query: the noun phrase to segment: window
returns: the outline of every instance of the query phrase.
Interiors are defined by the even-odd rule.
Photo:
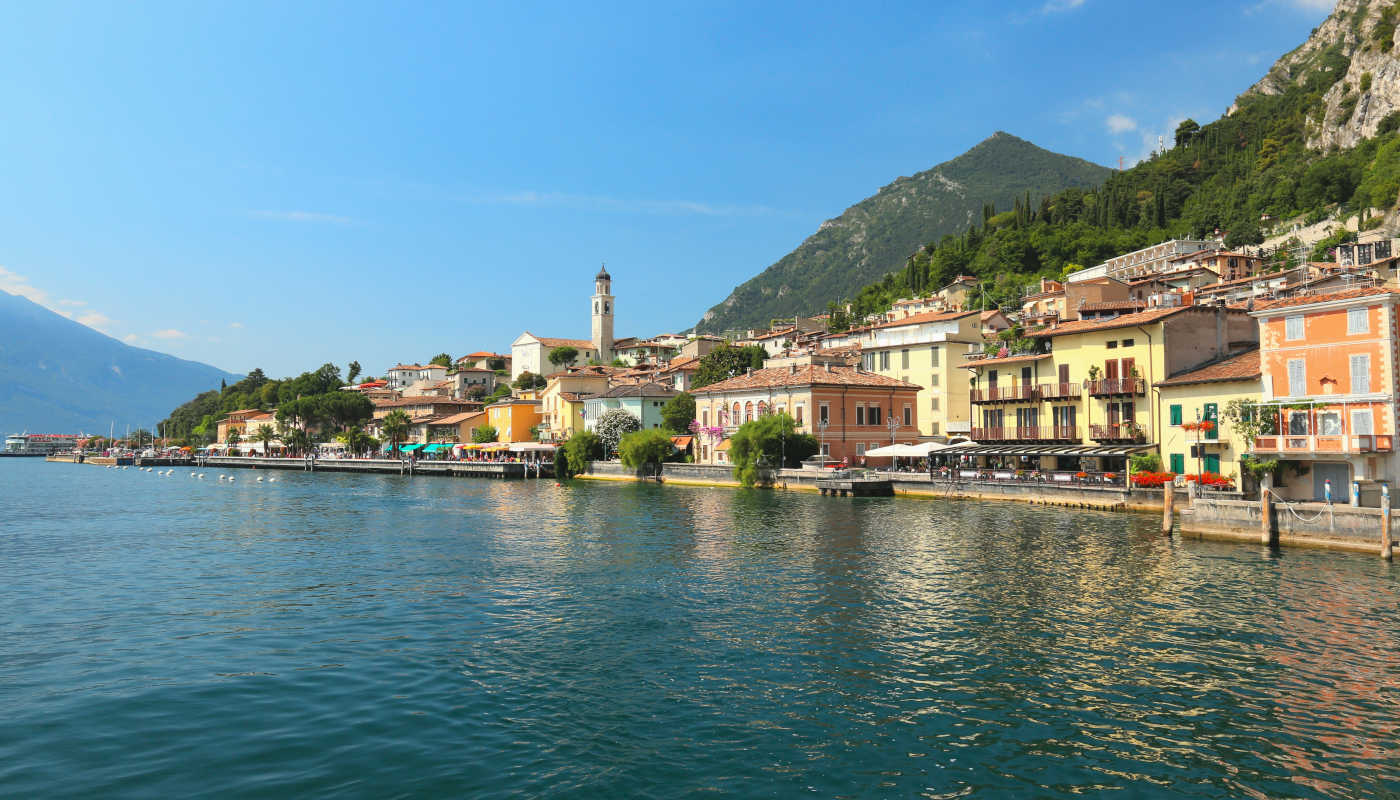
[[[910,366],[910,352],[907,348],[901,350],[901,368],[907,370]]]
[[[866,445],[862,442],[858,442],[856,445],[856,454],[859,456],[864,456],[866,449]]]
[[[940,377],[938,373],[932,373],[929,378],[929,387],[935,387],[940,385]]]
[[[883,424],[883,420],[880,407],[876,405],[869,408],[868,417],[868,423],[871,425],[878,425]]]
[[[828,403],[824,402],[819,405],[819,422],[829,424],[830,420],[830,408]]]
[[[1106,345],[1108,349],[1116,349],[1118,346],[1118,340],[1109,340]]]
[[[1220,457],[1218,453],[1205,453],[1203,461],[1204,461],[1203,468],[1205,472],[1220,474]]]
[[[1060,364],[1057,368],[1057,372],[1058,382],[1063,383],[1068,383],[1070,380],[1069,364]]]
[[[889,351],[881,351],[879,355],[880,367],[881,370],[886,370],[890,369],[890,355]]]
[[[1305,364],[1304,359],[1289,359],[1287,363],[1288,377],[1288,397],[1301,397],[1306,395]]]
[[[875,353],[867,353],[862,356],[862,362],[863,368],[869,371],[875,371]]]
[[[1304,322],[1302,316],[1296,315],[1285,318],[1285,338],[1288,340],[1299,340],[1304,338]]]
[[[1353,308],[1348,310],[1347,317],[1347,332],[1349,335],[1356,334],[1364,334],[1369,332],[1369,324],[1368,309],[1364,308]]]
[[[865,406],[858,404],[855,408],[855,425],[865,425]]]
[[[1370,358],[1368,354],[1355,354],[1350,356],[1351,393],[1356,394],[1362,394],[1371,392],[1370,379]]]
[[[907,427],[912,425],[913,408],[908,404],[903,405],[903,425]]]
[[[1288,422],[1288,435],[1293,436],[1304,436],[1309,435],[1309,424],[1308,413],[1305,411],[1293,411],[1289,413]]]
[[[821,455],[829,457],[831,452],[829,443],[821,443]]]
[[[1169,406],[1170,421],[1169,424],[1175,426],[1183,425],[1182,406],[1178,404],[1174,404]]]
[[[1218,404],[1214,403],[1205,403],[1203,409],[1202,420],[1212,422],[1212,427],[1204,433],[1204,438],[1211,440],[1216,440],[1219,436]]]
[[[940,348],[934,345],[930,350],[931,365],[934,367],[940,366]]]
[[[1177,474],[1182,474],[1185,472],[1184,455],[1180,453],[1174,453],[1169,456],[1170,464],[1170,471]]]
[[[797,404],[795,408],[795,420],[798,424],[802,424],[804,422],[805,404]]]
[[[939,433],[939,426],[937,422],[930,422],[929,425],[931,434],[936,435]]]
[[[710,410],[706,409],[701,411],[701,425],[705,427],[709,427],[709,411]]]
[[[1342,434],[1340,413],[1336,411],[1324,411],[1318,413],[1317,417],[1319,434],[1325,436],[1339,436]]]
[[[940,398],[936,396],[930,398],[930,411],[938,411],[940,408]]]
[[[1352,433],[1355,435],[1370,435],[1374,433],[1373,424],[1373,417],[1371,409],[1355,409],[1351,411],[1351,419]]]
[[[1121,347],[1127,348],[1128,347],[1133,347],[1135,339],[1128,338],[1121,341]]]

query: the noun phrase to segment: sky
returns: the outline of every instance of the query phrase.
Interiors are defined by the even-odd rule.
[[[1104,165],[1133,164],[1183,119],[1214,120],[1281,55],[1301,43],[1332,8],[1325,0],[1040,1],[988,3],[924,2],[498,3],[38,3],[9,5],[0,37],[0,286],[125,341],[242,373],[259,366],[275,378],[357,359],[372,376],[395,364],[482,350],[504,352],[524,329],[543,336],[588,338],[592,277],[605,262],[617,297],[617,336],[686,330],[738,285],[779,259],[828,220],[896,178],[951,159],[998,130]]]

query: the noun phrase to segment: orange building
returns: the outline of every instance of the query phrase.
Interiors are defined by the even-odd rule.
[[[536,435],[530,430],[541,424],[543,418],[541,412],[541,401],[536,399],[507,398],[486,407],[489,425],[495,428],[497,432],[496,442],[536,442]]]
[[[1308,472],[1300,477],[1284,474],[1287,485],[1278,491],[1288,498],[1324,499],[1329,485],[1333,501],[1377,505],[1380,481],[1393,480],[1393,441],[1396,429],[1397,292],[1374,287],[1279,300],[1262,304],[1253,312],[1260,325],[1263,429],[1253,444],[1256,455],[1302,463]]]
[[[920,439],[917,411],[918,385],[855,367],[793,363],[787,366],[757,370],[695,390],[697,422],[704,434],[700,437],[698,462],[727,464],[728,439],[743,423],[767,414],[786,413],[794,418],[799,433],[808,433],[819,439],[824,455],[857,463],[867,450],[890,444],[892,439],[902,443],[917,443]]]

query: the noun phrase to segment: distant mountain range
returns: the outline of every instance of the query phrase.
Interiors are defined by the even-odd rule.
[[[981,225],[983,205],[991,203],[1004,212],[1029,191],[1033,204],[1042,197],[1070,187],[1095,187],[1104,182],[1113,170],[1084,160],[1054,153],[1007,133],[999,131],[960,156],[911,177],[901,177],[821,226],[795,250],[733,291],[727,299],[707,312],[697,329],[710,332],[766,326],[771,318],[822,312],[830,301],[851,297],[863,286],[903,267],[907,258],[926,243],[938,241],[943,235],[964,232],[973,221]]]
[[[202,390],[218,389],[222,380],[233,382],[242,377],[205,364],[130,346],[18,296],[0,290],[0,433],[29,432],[60,433],[81,432],[106,434],[114,423],[119,433],[127,426],[152,428],[168,411]]]

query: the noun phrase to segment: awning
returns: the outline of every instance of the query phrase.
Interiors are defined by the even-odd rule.
[[[1155,445],[1144,444],[1136,445],[1102,446],[1060,445],[1019,445],[1015,444],[985,445],[970,443],[942,449],[942,453],[960,455],[1058,456],[1085,457],[1120,457],[1147,450],[1153,449]]]
[[[405,445],[400,445],[399,450],[402,452],[410,452],[415,451],[425,446],[422,444],[409,444]]]
[[[431,443],[433,444],[428,444],[423,447],[424,452],[435,452],[443,450],[450,449],[453,445],[440,443]]]
[[[509,448],[511,452],[551,452],[556,449],[556,445],[543,443],[531,442],[510,443]]]

